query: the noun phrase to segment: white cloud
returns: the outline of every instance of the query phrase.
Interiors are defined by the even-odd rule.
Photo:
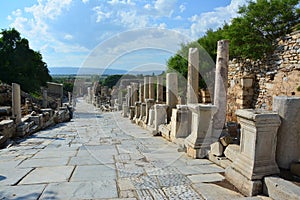
[[[89,2],[89,0],[83,0],[81,1],[85,4]]]
[[[151,8],[151,5],[150,4],[146,4],[145,6],[144,4],[144,8],[148,10],[152,9]]]
[[[64,37],[64,39],[68,40],[72,40],[73,38],[73,36],[69,34],[66,34]]]
[[[156,2],[154,4],[154,8],[158,11],[160,15],[165,16],[166,16],[170,17],[174,11],[174,10],[177,0],[156,0]]]
[[[186,8],[183,4],[179,6],[179,8],[181,13],[185,11],[186,9]]]
[[[105,19],[109,18],[111,16],[111,12],[108,12],[106,13],[102,11],[100,6],[97,6],[93,8],[93,11],[95,11],[97,15],[97,17],[96,22],[98,23]]]
[[[13,19],[9,14],[7,17],[7,20],[11,21]]]
[[[113,5],[122,4],[127,5],[125,4],[130,5],[135,5],[135,3],[130,0],[111,0],[106,3]]]
[[[17,17],[21,16],[22,15],[22,11],[19,9],[18,9],[14,11],[13,10],[12,15],[13,15]]]
[[[238,15],[237,13],[239,6],[246,4],[247,0],[232,0],[229,6],[215,8],[214,11],[210,12],[203,13],[199,15],[194,15],[190,18],[189,19],[192,23],[190,29],[192,37],[196,38],[200,36],[202,34],[206,32],[206,30],[210,28],[215,29],[222,26],[223,25],[225,21],[229,23],[231,19],[237,16]]]

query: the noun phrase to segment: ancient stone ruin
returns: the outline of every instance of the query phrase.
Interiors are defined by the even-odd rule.
[[[300,32],[296,32],[278,41],[279,46],[274,55],[263,61],[253,61],[247,60],[243,61],[235,59],[229,61],[229,41],[223,40],[218,42],[218,48],[215,75],[214,95],[199,89],[198,85],[199,57],[198,49],[194,48],[189,49],[186,102],[181,102],[178,93],[178,74],[174,72],[168,73],[164,76],[147,76],[142,80],[125,80],[118,88],[114,87],[109,94],[107,88],[98,89],[97,85],[88,89],[87,101],[92,102],[104,111],[121,111],[123,117],[128,117],[132,122],[148,130],[155,136],[161,136],[170,141],[176,143],[184,149],[187,155],[194,158],[208,158],[225,169],[225,178],[246,196],[253,196],[263,193],[272,197],[278,195],[278,191],[274,190],[274,185],[282,183],[282,179],[278,176],[282,170],[289,170],[295,175],[300,176],[300,89]],[[209,101],[213,97],[213,102]]]

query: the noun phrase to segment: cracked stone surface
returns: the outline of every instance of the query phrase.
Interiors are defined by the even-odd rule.
[[[0,199],[189,199],[229,199],[234,197],[245,198],[238,193],[212,184],[217,181],[222,181],[224,169],[205,159],[192,159],[186,156],[184,152],[177,152],[178,146],[165,140],[161,137],[153,137],[151,133],[130,122],[128,118],[121,118],[121,112],[103,113],[95,109],[92,105],[88,104],[82,99],[78,99],[75,114],[71,122],[59,124],[46,130],[41,131],[22,139],[18,140],[16,144],[6,149],[0,149]]]

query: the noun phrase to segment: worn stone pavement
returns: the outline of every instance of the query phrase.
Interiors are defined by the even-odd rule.
[[[128,119],[122,118],[119,112],[109,113],[102,113],[94,109],[92,105],[87,104],[82,99],[77,104],[74,120],[68,123],[60,124],[50,129],[39,132],[27,138],[21,140],[15,145],[9,148],[0,150],[0,199],[122,199],[245,199],[242,195],[236,192],[217,185],[216,183],[224,182],[223,169],[206,159],[192,159],[186,156],[184,152],[179,152],[176,145],[167,141],[160,137],[154,137],[147,131],[131,123]],[[261,197],[254,197],[253,199],[261,199]]]

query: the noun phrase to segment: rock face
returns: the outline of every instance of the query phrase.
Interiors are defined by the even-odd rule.
[[[234,59],[229,62],[228,82],[229,88],[228,87],[227,121],[236,121],[236,117],[235,112],[237,109],[256,108],[271,110],[273,102],[273,96],[279,96],[283,95],[288,96],[300,96],[300,30],[277,40],[278,45],[273,55],[272,55],[264,60],[250,61],[252,60],[242,60]]]

